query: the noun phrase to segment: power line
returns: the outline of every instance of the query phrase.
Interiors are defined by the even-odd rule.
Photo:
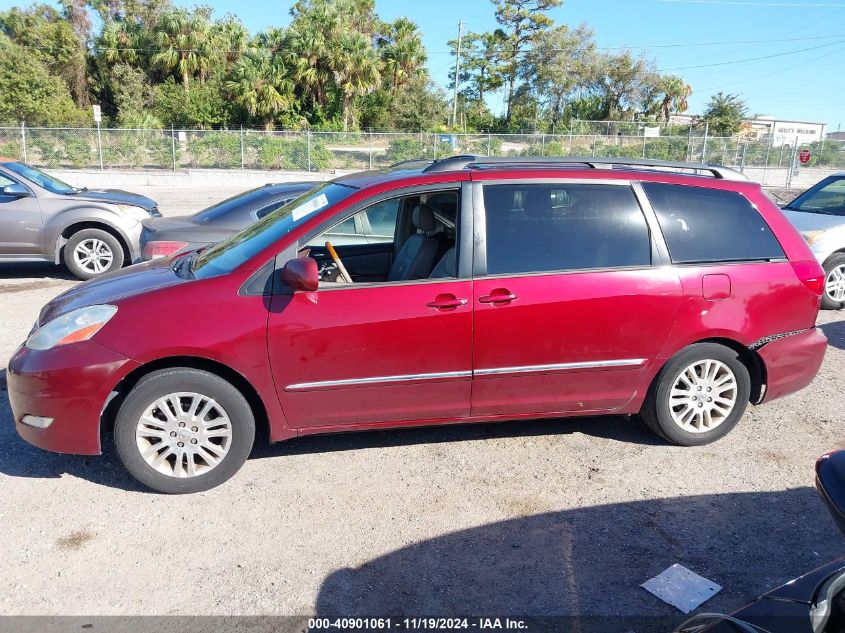
[[[697,89],[697,92],[706,92],[715,90],[719,90],[736,85],[745,84],[760,79],[767,78],[785,72],[806,66],[808,64],[831,56],[845,51],[845,46],[807,60],[791,66],[782,68],[772,72],[738,81],[711,87]]]
[[[774,58],[791,55],[834,45],[845,43],[845,40],[840,40],[811,47],[756,57],[706,64],[661,69],[661,72],[695,69],[722,66]]]
[[[686,4],[715,5],[728,5],[739,6],[762,7],[797,8],[845,8],[845,3],[819,2],[802,3],[796,2],[756,2],[737,0],[658,0],[665,3]]]

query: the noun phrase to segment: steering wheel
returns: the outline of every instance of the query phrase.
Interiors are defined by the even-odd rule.
[[[346,283],[353,283],[352,279],[342,262],[337,252],[330,242],[326,240],[325,246],[337,267],[342,277]]]

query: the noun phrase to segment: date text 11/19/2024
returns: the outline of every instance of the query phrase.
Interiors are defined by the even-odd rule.
[[[311,618],[308,622],[308,629],[313,631],[318,630],[432,630],[436,631],[449,630],[524,630],[529,627],[524,620],[508,618],[485,617],[469,618],[421,617],[417,618],[406,617],[404,618]]]

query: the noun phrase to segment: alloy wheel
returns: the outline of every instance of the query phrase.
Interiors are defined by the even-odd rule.
[[[711,358],[694,362],[679,373],[671,389],[669,396],[669,407],[673,421],[683,430],[692,433],[704,433],[713,430],[725,421],[736,405],[738,392],[737,380],[732,370],[723,362]]]
[[[221,405],[214,400],[202,394],[190,392],[178,392],[161,397],[148,406],[138,421],[136,428],[136,440],[138,451],[149,466],[162,474],[178,478],[187,478],[202,475],[217,467],[228,454],[232,441],[232,424],[228,415]]]
[[[830,270],[826,277],[825,284],[825,292],[831,301],[837,302],[841,302],[845,301],[845,264],[841,264]]]
[[[105,242],[96,238],[91,238],[81,241],[75,248],[73,254],[74,260],[78,266],[89,273],[98,274],[102,273],[109,269],[114,259],[114,255],[110,246]]]

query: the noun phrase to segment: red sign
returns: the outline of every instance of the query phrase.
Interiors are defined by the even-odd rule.
[[[805,149],[800,151],[799,155],[799,159],[802,165],[809,163],[811,157],[811,153],[809,149]]]

